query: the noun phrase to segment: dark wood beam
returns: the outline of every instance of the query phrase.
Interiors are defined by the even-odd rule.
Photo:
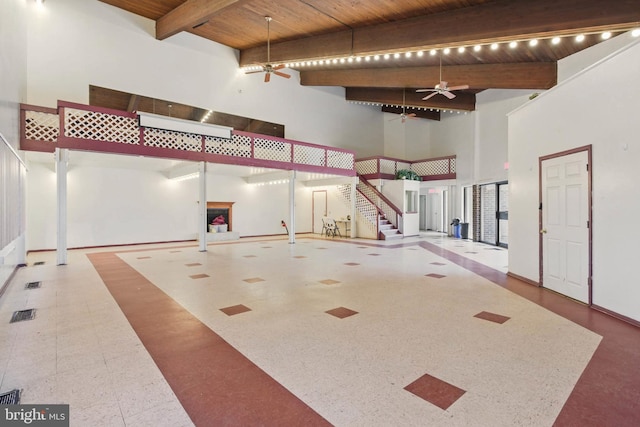
[[[384,112],[398,114],[402,114],[403,112],[406,114],[414,114],[418,118],[440,121],[441,115],[440,110],[426,110],[408,107],[403,110],[403,107],[389,106],[384,106],[380,109]]]
[[[229,6],[242,2],[242,0],[188,0],[156,21],[156,39],[163,40],[182,31],[190,30],[195,27],[208,21],[210,18]]]
[[[600,0],[501,0],[470,7],[354,29],[352,45],[352,31],[346,31],[271,44],[271,62],[284,63],[319,58],[361,55],[408,50],[426,50],[434,48],[463,46],[513,40],[518,40],[611,30],[625,30],[640,25],[640,2],[636,0],[611,0],[604,3]],[[240,65],[245,66],[264,62],[266,55],[266,46],[261,46],[240,51]]]
[[[132,94],[130,97],[127,109],[126,111],[130,112],[137,111],[140,101],[140,96],[136,95],[137,94]]]
[[[557,80],[557,63],[516,63],[514,64],[487,64],[448,66],[442,68],[442,78],[452,86],[468,84],[471,89],[503,88],[508,89],[548,89],[554,86]],[[301,84],[307,86],[379,87],[395,88],[399,87],[416,88],[427,88],[434,87],[440,80],[439,67],[408,67],[404,68],[392,68],[300,71],[300,78]]]
[[[426,101],[421,100],[426,94],[418,93],[413,90],[406,89],[404,95],[404,105],[411,107],[415,107],[429,109],[454,110],[471,111],[475,110],[475,93],[460,91],[455,92],[456,97],[450,100],[442,95],[437,95]],[[361,88],[347,87],[345,97],[349,101],[357,101],[374,103],[393,106],[403,106],[403,89],[393,88],[394,89],[378,88]]]

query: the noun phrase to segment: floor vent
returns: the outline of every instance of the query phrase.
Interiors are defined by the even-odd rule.
[[[43,265],[46,263],[43,261],[37,261],[39,262],[36,262],[32,265],[36,266]]]
[[[25,289],[37,289],[41,287],[41,281],[37,281],[35,282],[30,282],[25,285]]]
[[[14,312],[11,319],[10,323],[14,323],[16,322],[30,320],[34,319],[35,315],[35,309],[29,309],[27,310],[23,310]]]
[[[12,405],[19,404],[20,398],[20,391],[19,389],[15,389],[9,392],[0,394],[0,405]]]

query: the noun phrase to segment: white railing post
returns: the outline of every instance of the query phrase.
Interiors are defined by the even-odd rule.
[[[56,261],[57,265],[67,265],[67,183],[68,161],[68,149],[55,148],[56,172],[56,186],[57,216],[56,220],[57,226],[56,253]]]
[[[206,179],[206,162],[199,162],[199,195],[198,218],[199,252],[207,252],[207,202]]]

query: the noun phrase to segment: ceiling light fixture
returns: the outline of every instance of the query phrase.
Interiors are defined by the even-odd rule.
[[[633,29],[631,33],[632,37],[639,37],[640,35],[640,28],[636,29]]]
[[[400,53],[395,53],[394,56],[395,60],[396,59],[400,58]]]
[[[554,37],[551,41],[553,45],[557,45],[561,42],[561,38],[559,37]]]
[[[609,39],[611,36],[612,35],[611,32],[607,31],[605,32],[603,32],[601,36],[602,39],[605,40]]]
[[[380,58],[380,56],[379,55],[375,55],[374,58],[374,60],[378,61]]]
[[[448,55],[450,52],[450,48],[445,48],[443,51],[443,53]]]
[[[406,52],[405,55],[406,58],[410,58],[412,56],[412,52]]]
[[[497,50],[499,46],[498,43],[492,43],[491,45],[491,49],[493,50]]]
[[[463,53],[465,51],[465,47],[463,46],[462,46],[458,48],[458,53]]]
[[[386,60],[388,60],[390,58],[390,54],[386,53],[388,54],[384,54],[383,58]]]
[[[575,42],[581,42],[585,40],[585,35],[583,34],[579,34],[581,35],[576,36],[575,40],[577,41]]]
[[[532,47],[533,47],[537,46],[538,42],[538,40],[537,39],[533,39],[529,41],[529,45]]]
[[[479,52],[482,48],[482,46],[480,45],[476,45],[475,47],[474,45],[474,50],[475,52]]]
[[[433,56],[435,56],[437,52],[437,50],[435,49],[431,49],[430,51],[430,55]]]
[[[509,47],[512,48],[512,49],[517,47],[518,43],[517,41],[513,41],[509,43]]]
[[[422,51],[418,51],[417,54],[418,57],[422,57],[424,54],[424,52]]]

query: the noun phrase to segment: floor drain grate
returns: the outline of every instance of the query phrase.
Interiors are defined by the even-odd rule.
[[[10,323],[14,323],[16,322],[30,320],[34,319],[35,315],[35,309],[29,309],[27,310],[23,310],[14,312],[11,319]]]
[[[37,261],[39,262],[36,262],[32,265],[36,266],[43,265],[46,263],[43,261]]]
[[[35,282],[29,282],[25,285],[25,289],[36,289],[41,287],[41,281],[37,281]]]
[[[11,405],[18,404],[20,400],[20,391],[19,389],[15,389],[9,392],[0,394],[0,405]]]

